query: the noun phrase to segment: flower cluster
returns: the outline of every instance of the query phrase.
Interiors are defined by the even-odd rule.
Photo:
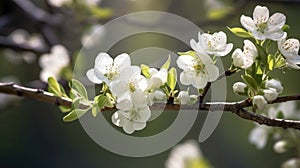
[[[300,64],[300,58],[298,54],[299,48],[299,41],[296,39],[287,39],[287,34],[284,30],[287,26],[285,25],[286,19],[285,15],[280,13],[276,13],[269,17],[269,11],[267,7],[263,6],[256,6],[253,12],[253,18],[242,15],[240,19],[242,25],[246,30],[239,28],[231,28],[230,30],[236,35],[240,37],[247,38],[244,42],[243,51],[238,48],[234,50],[232,57],[233,67],[240,69],[245,71],[245,75],[242,76],[243,82],[236,82],[233,86],[234,93],[241,95],[246,95],[252,99],[253,105],[257,110],[263,110],[269,102],[274,101],[283,90],[283,88],[280,81],[269,76],[271,71],[277,68],[282,68],[286,66],[295,69],[300,69],[296,64]],[[274,41],[277,45],[277,52],[274,54],[270,52],[269,47]]]
[[[87,78],[94,83],[106,85],[113,96],[116,100],[116,108],[119,110],[112,115],[112,121],[116,126],[123,127],[123,129],[126,133],[131,134],[136,130],[140,130],[144,128],[151,115],[151,112],[149,106],[153,104],[157,100],[166,100],[166,96],[159,88],[167,83],[168,67],[158,70],[154,68],[148,68],[146,77],[142,75],[142,71],[141,67],[131,65],[131,60],[129,55],[125,53],[119,55],[114,59],[110,57],[107,53],[99,53],[95,60],[95,67],[87,71]]]

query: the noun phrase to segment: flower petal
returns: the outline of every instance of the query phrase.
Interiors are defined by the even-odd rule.
[[[256,29],[256,27],[254,23],[254,22],[251,17],[246,16],[242,15],[240,19],[240,21],[243,27],[249,31],[251,31],[251,32]]]
[[[218,52],[215,53],[215,56],[225,56],[232,50],[233,46],[233,44],[232,43],[228,43],[225,47],[226,47],[224,51]]]
[[[277,13],[273,14],[270,18],[268,22],[268,27],[270,30],[270,31],[274,30],[278,30],[282,28],[285,24],[286,20],[286,16],[281,13]]]
[[[86,74],[86,75],[91,82],[98,84],[102,83],[102,81],[95,76],[95,72],[93,67],[92,69],[88,70]]]
[[[192,65],[193,67],[193,62],[195,58],[191,57],[193,56],[187,55],[183,55],[179,57],[176,62],[179,68],[185,70],[183,71],[187,71],[191,70]]]
[[[191,72],[184,71],[180,73],[180,82],[184,85],[190,85],[191,83],[191,79],[194,78],[194,77]]]
[[[192,78],[190,79],[193,86],[198,89],[201,89],[205,87],[208,81],[208,75],[206,74],[204,74],[197,76],[194,74]]]
[[[263,6],[261,6],[257,5],[254,10],[253,13],[253,17],[254,23],[266,23],[268,21],[269,17],[269,11],[267,7]]]
[[[141,130],[145,128],[146,126],[146,122],[134,122],[133,124],[133,128],[136,130]]]
[[[128,89],[127,83],[124,82],[120,80],[115,80],[117,81],[112,81],[109,85],[110,90],[113,95],[117,97],[121,97],[126,91],[127,93],[127,87]]]
[[[124,121],[126,118],[118,111],[113,114],[111,120],[112,118],[112,123],[119,127],[122,127],[124,125]]]
[[[113,63],[113,59],[106,53],[102,52],[98,54],[95,60],[95,67],[102,68],[100,69],[107,67],[105,66],[110,65]]]
[[[132,134],[135,130],[133,127],[133,122],[127,119],[125,120],[124,121],[123,128],[124,132],[126,132],[128,134]]]
[[[131,61],[130,57],[127,53],[123,53],[119,55],[114,59],[114,65],[119,67],[120,71],[121,70],[126,67],[129,67],[131,65]]]
[[[214,65],[206,65],[206,69],[208,73],[208,81],[211,82],[216,80],[219,76],[219,71],[218,67],[217,67]]]

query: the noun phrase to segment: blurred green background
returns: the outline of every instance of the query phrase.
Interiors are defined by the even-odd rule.
[[[117,155],[102,148],[89,137],[82,128],[79,122],[65,123],[62,120],[63,115],[56,106],[25,98],[1,109],[0,114],[0,167],[6,168],[19,167],[71,167],[76,168],[87,167],[140,168],[163,167],[170,150],[154,156],[141,158],[133,158]],[[251,15],[255,5],[266,5],[270,9],[270,13],[281,12],[287,16],[287,23],[292,27],[289,31],[291,37],[300,38],[300,32],[299,15],[300,3],[289,1],[249,1],[237,8],[243,2],[236,0],[215,1],[211,0],[188,0],[184,1],[176,0],[102,0],[101,5],[113,9],[115,17],[136,11],[153,10],[164,11],[176,14],[194,22],[205,32],[223,31],[227,33],[229,42],[233,42],[237,48],[243,45],[241,39],[234,36],[227,30],[226,26],[232,27],[240,26],[239,19],[242,14]],[[280,167],[281,163],[294,154],[275,154],[272,149],[272,142],[268,142],[267,146],[262,150],[258,150],[248,142],[248,135],[254,123],[242,119],[229,112],[225,112],[215,132],[204,142],[199,145],[204,155],[214,167],[223,168],[242,167],[246,168],[261,167]],[[40,69],[38,63],[28,64],[14,64],[6,60],[5,56],[1,53],[0,70],[0,78],[13,75],[19,79],[19,83],[27,85],[38,78]],[[285,89],[283,95],[298,94],[300,89],[299,80],[299,72],[291,69],[284,72],[280,71],[275,72],[273,76],[280,79],[283,83]],[[244,99],[233,94],[231,87],[234,82],[240,81],[240,73],[227,78],[227,101],[234,101]],[[203,123],[204,114],[200,114],[192,129],[182,141],[189,139],[197,139]],[[158,36],[151,39],[155,43],[161,40],[172,48],[173,52],[189,50],[187,46],[179,46],[166,38]],[[144,37],[131,37],[124,48],[120,47],[111,54],[114,55],[138,45]],[[222,60],[228,69],[231,59],[229,54]],[[43,6],[43,1],[34,0],[35,4]],[[8,8],[2,0],[1,5],[2,10]],[[223,6],[219,7],[215,2],[220,2]],[[25,19],[20,25],[27,24]],[[110,133],[104,132],[103,136]]]

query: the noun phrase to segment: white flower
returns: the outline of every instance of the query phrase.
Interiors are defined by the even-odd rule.
[[[288,142],[286,141],[279,141],[275,143],[273,147],[273,150],[278,153],[285,153],[287,150],[288,146]]]
[[[148,85],[148,83],[145,77],[141,75],[141,71],[140,67],[136,66],[131,66],[124,68],[120,73],[120,75],[117,80],[112,81],[109,86],[110,86],[110,89],[113,95],[117,97],[120,97],[127,92],[133,93],[134,92],[137,90],[139,90],[143,92],[147,89]]]
[[[124,96],[123,97],[119,99],[116,107],[117,107],[118,111],[113,114],[112,117],[112,121],[115,125],[119,127],[123,127],[123,129],[127,134],[131,134],[136,130],[141,130],[145,128],[146,127],[146,123],[149,119],[151,115],[151,112],[147,104],[146,94],[137,90],[137,91],[131,94],[122,95]]]
[[[242,15],[240,19],[242,26],[252,33],[252,34],[256,39],[261,40],[270,39],[276,41],[280,40],[283,37],[284,33],[281,29],[285,24],[286,20],[286,16],[280,13],[276,13],[269,17],[269,11],[267,7],[257,5],[259,6],[256,6],[253,12],[253,19],[247,16]]]
[[[243,69],[247,69],[247,68],[251,67],[255,60],[255,59],[257,56],[258,55],[257,50],[255,46],[252,42],[248,40],[244,40],[244,48],[243,46],[244,51],[238,48],[234,51],[232,55],[233,63],[235,66]]]
[[[99,24],[95,25],[94,25],[88,29],[88,30],[84,32],[81,38],[81,44],[84,45],[85,48],[90,49],[94,47],[96,47],[100,45],[103,40],[105,33],[106,35],[106,30],[104,26]]]
[[[269,133],[270,128],[264,125],[258,125],[253,129],[252,129],[249,135],[249,139],[250,143],[256,145],[256,146],[258,149],[262,149],[264,148],[266,144],[268,139]]]
[[[274,105],[269,108],[268,112],[268,116],[272,118],[276,118],[279,112],[282,112],[284,116],[285,119],[298,119],[300,118],[299,111],[297,111],[297,102],[295,101],[287,101],[289,102],[284,102],[279,104],[278,106],[274,106]]]
[[[253,102],[253,106],[257,108],[258,110],[262,110],[266,107],[267,103],[267,102],[264,97],[260,95],[256,95],[255,97],[254,95]]]
[[[267,101],[271,101],[275,100],[278,96],[277,90],[273,88],[271,88],[263,90],[264,96]]]
[[[64,46],[60,45],[56,45],[51,48],[51,52],[49,54],[45,54],[40,57],[39,64],[42,69],[40,73],[40,79],[45,82],[47,82],[48,78],[51,77],[58,78],[60,77],[60,73],[62,69],[68,66],[70,62],[70,58],[69,57],[68,52]]]
[[[284,35],[282,39],[278,41],[278,48],[279,50],[283,55],[286,59],[287,65],[288,66],[295,69],[300,69],[300,67],[296,65],[299,64],[300,64],[300,56],[298,55],[299,49],[299,40],[297,39],[291,38],[293,39],[286,39],[287,37],[287,33],[284,33]]]
[[[158,88],[167,82],[167,79],[168,73],[167,69],[163,68],[161,68],[158,72],[158,70],[154,68],[150,68],[149,71],[150,77],[151,75],[149,82],[149,88]]]
[[[85,0],[86,4],[91,5],[97,5],[102,1],[100,0]]]
[[[178,145],[174,147],[171,151],[170,155],[165,164],[165,167],[168,168],[187,168],[189,164],[189,161],[198,160],[202,158],[202,154],[199,148],[198,142],[190,140],[182,144]]]
[[[272,88],[276,89],[276,90],[279,94],[282,93],[283,89],[283,88],[280,81],[274,79],[270,79],[272,80],[268,80],[265,84],[265,87],[268,88]]]
[[[48,3],[53,6],[58,7],[62,7],[64,5],[72,2],[72,0],[48,0]]]
[[[199,42],[196,42],[193,38],[190,42],[192,49],[200,53],[208,54],[216,56],[224,56],[228,54],[232,49],[234,44],[230,43],[227,44],[227,37],[225,33],[221,31],[213,34],[203,33],[202,36],[200,32],[199,31],[198,38]]]
[[[99,53],[95,60],[95,64],[93,68],[87,71],[86,76],[87,74],[88,79],[94,83],[102,83],[102,81],[108,84],[113,80],[117,80],[120,75],[121,71],[125,68],[130,66],[131,64],[131,60],[128,54],[124,53],[117,56],[114,60],[106,53],[100,52],[102,53]]]
[[[177,63],[178,67],[184,70],[180,74],[180,80],[183,85],[188,85],[192,84],[195,88],[200,89],[205,87],[208,82],[211,82],[217,79],[219,75],[219,70],[213,63],[210,57],[204,54],[198,53],[200,55],[195,57],[188,55],[183,55],[178,58]]]
[[[298,158],[292,158],[288,160],[282,164],[282,168],[299,168],[300,164],[300,159]]]
[[[245,93],[246,90],[244,90],[248,87],[247,86],[245,83],[241,82],[236,82],[235,84],[234,82],[233,89],[234,93],[238,94],[242,94]]]

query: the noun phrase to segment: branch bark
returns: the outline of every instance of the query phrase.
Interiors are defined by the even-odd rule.
[[[212,112],[216,111],[223,110],[227,112],[231,112],[244,119],[256,122],[256,123],[274,127],[291,128],[300,130],[300,121],[271,118],[258,114],[245,110],[244,108],[252,106],[251,100],[247,99],[242,101],[236,102],[210,102],[204,103],[200,106],[199,110],[206,110]],[[56,105],[63,106],[71,108],[72,104],[72,100],[68,98],[58,97],[53,94],[43,90],[39,89],[30,88],[22,86],[12,83],[0,83],[0,93],[10,94],[13,95],[30,98],[41,101]],[[197,105],[191,106],[182,106],[175,104],[167,104],[165,107],[165,110],[181,110],[179,109],[193,110],[197,109]],[[279,103],[283,102],[296,100],[300,100],[300,94],[298,95],[286,96],[278,98],[270,103]],[[152,110],[159,109],[165,105],[159,104],[157,104],[151,107]]]

